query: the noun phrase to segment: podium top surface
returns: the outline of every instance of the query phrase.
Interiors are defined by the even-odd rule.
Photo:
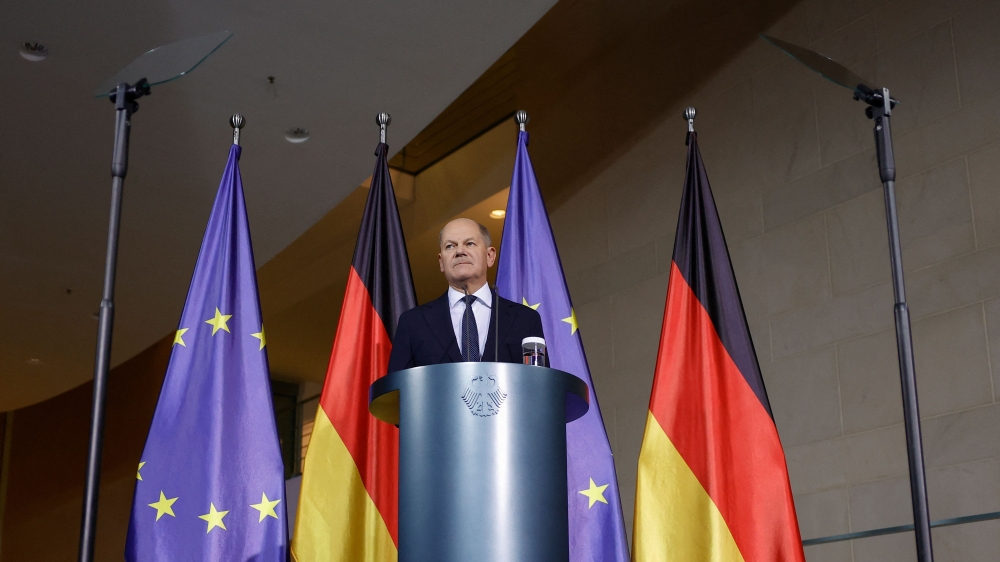
[[[589,410],[589,389],[585,382],[572,374],[555,369],[511,363],[475,362],[463,362],[417,367],[391,373],[375,381],[369,388],[369,412],[377,418],[388,423],[399,424],[400,391],[409,388],[416,388],[430,376],[437,380],[450,379],[450,385],[457,390],[454,399],[465,400],[463,393],[478,393],[489,396],[491,391],[498,390],[504,395],[521,387],[541,385],[563,389],[565,395],[566,423],[571,422],[583,416]],[[475,405],[469,403],[470,410]]]

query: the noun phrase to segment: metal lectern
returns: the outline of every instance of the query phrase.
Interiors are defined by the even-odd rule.
[[[397,371],[371,384],[369,411],[382,421],[400,426],[399,475],[399,561],[555,562],[569,560],[566,440],[566,424],[584,415],[589,407],[589,391],[582,379],[555,369],[507,363],[451,363]]]

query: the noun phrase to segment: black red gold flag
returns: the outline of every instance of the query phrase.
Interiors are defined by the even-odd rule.
[[[638,472],[633,541],[634,562],[701,560],[713,562],[805,562],[784,455],[772,416],[721,225],[694,133],[690,133],[685,186],[680,210],[659,349]]]
[[[347,562],[396,561],[398,544],[398,429],[371,416],[368,411],[368,386],[378,378],[385,375],[399,315],[417,304],[402,230],[387,163],[388,146],[381,142],[376,149],[377,161],[359,233],[328,370],[306,456],[292,551],[297,562],[342,561]]]

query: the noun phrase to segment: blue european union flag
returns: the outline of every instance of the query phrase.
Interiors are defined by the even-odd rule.
[[[283,469],[270,391],[266,344],[258,296],[250,234],[238,164],[241,148],[233,145],[209,221],[172,348],[170,360],[138,470],[126,547],[126,559],[131,562],[173,560],[255,562],[286,561],[287,538]]]
[[[503,297],[536,308],[542,319],[551,367],[570,373],[584,380],[590,388],[590,409],[585,416],[567,425],[570,561],[575,562],[604,561],[629,561],[629,556],[613,458],[586,359],[577,323],[548,217],[527,150],[528,133],[520,131],[515,164],[508,201],[497,276],[498,293]]]

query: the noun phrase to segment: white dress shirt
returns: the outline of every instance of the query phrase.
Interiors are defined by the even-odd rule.
[[[478,330],[478,334],[480,357],[482,357],[485,351],[486,341],[488,333],[493,295],[488,283],[486,283],[477,291],[473,294],[476,298],[472,305],[472,309]],[[466,305],[463,299],[465,294],[449,286],[448,295],[452,322],[460,352],[462,348],[462,322],[466,309]]]

